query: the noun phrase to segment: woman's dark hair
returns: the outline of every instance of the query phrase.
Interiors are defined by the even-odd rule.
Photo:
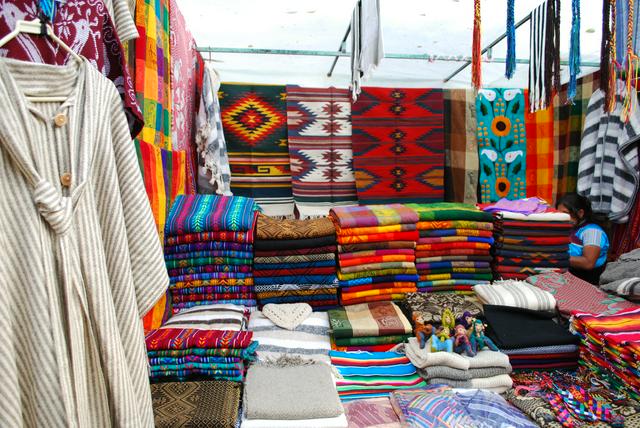
[[[556,209],[561,205],[565,206],[572,216],[580,220],[580,224],[590,223],[594,221],[593,217],[593,213],[590,201],[587,198],[576,193],[567,193],[559,198],[556,203]],[[583,210],[584,214],[581,220],[578,214],[580,210]]]

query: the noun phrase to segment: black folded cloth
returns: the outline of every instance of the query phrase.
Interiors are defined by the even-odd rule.
[[[486,333],[494,342],[499,349],[516,349],[532,347],[560,345],[579,344],[579,337],[573,335],[564,327],[552,320],[557,314],[553,312],[535,311],[505,306],[491,305],[483,305],[484,315],[488,325]]]

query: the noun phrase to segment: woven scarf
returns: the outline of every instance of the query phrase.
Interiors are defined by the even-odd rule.
[[[530,51],[529,74],[529,95],[530,111],[533,112],[546,108],[547,90],[548,89],[544,83],[544,72],[546,68],[545,44],[547,23],[547,3],[546,1],[532,11],[530,23]]]

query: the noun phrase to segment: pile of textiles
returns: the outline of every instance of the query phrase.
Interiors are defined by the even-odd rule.
[[[283,220],[260,215],[257,221],[254,264],[255,288],[259,304],[305,302],[319,310],[325,310],[338,305],[335,254],[336,248],[335,229],[331,220],[327,218],[300,220],[289,219]]]
[[[202,426],[224,428],[235,428],[238,421],[238,413],[242,386],[239,382],[223,381],[192,381],[188,382],[167,382],[155,383],[151,385],[154,413],[155,427],[160,428],[189,427]]]
[[[242,428],[254,428],[271,427],[276,428],[289,427],[346,428],[348,424],[336,388],[330,365],[322,363],[310,363],[285,356],[271,362],[254,364],[248,370],[245,385],[243,405]]]
[[[435,204],[408,204],[418,215],[417,227],[419,235],[416,247],[416,266],[419,275],[418,290],[424,292],[455,291],[459,293],[471,293],[471,286],[481,283],[488,283],[493,277],[490,264],[491,260],[490,248],[493,243],[493,216],[478,209],[473,205],[457,203],[437,203]]]
[[[573,226],[569,214],[557,212],[548,212],[525,214],[507,211],[496,211],[496,217],[494,236],[496,241],[494,249],[494,267],[498,276],[504,279],[524,279],[543,270],[555,270],[561,272],[568,270],[569,266],[569,246]]]
[[[425,388],[394,391],[391,395],[391,400],[393,407],[400,418],[403,427],[505,427],[520,428],[535,428],[537,425],[529,420],[522,412],[510,404],[498,394],[493,392],[479,389],[455,390],[448,386],[441,385]]]
[[[622,310],[637,307],[637,305],[628,301],[623,298],[608,294],[599,289],[595,286],[575,276],[568,272],[561,274],[551,272],[528,277],[527,281],[535,286],[552,294],[556,300],[558,309],[561,315],[568,319],[574,311],[604,314],[609,315],[614,314]]]
[[[160,328],[146,333],[146,344],[150,367],[151,381],[168,380],[202,379],[214,379],[241,382],[244,377],[246,363],[255,359],[255,350],[258,344],[252,341],[252,333],[247,331],[215,330],[202,330],[186,328]]]
[[[542,428],[580,427],[585,426],[597,428],[618,427],[640,427],[640,407],[637,402],[625,399],[611,389],[605,381],[597,378],[595,374],[587,370],[582,369],[577,372],[559,371],[529,371],[512,375],[515,388],[506,392],[505,396],[507,400],[526,414]]]
[[[250,306],[256,306],[252,272],[254,229],[258,209],[252,198],[208,195],[178,195],[168,215],[165,231],[165,261],[170,278],[170,289],[173,314],[194,306],[218,303],[229,303]]]
[[[576,312],[573,318],[573,328],[580,336],[581,340],[580,349],[581,363],[600,377],[607,379],[613,389],[626,393],[634,400],[640,400],[640,306],[632,309],[621,311],[614,315],[584,313]]]
[[[259,361],[268,361],[287,355],[330,364],[328,354],[331,348],[328,316],[326,312],[312,312],[309,305],[302,303],[300,304],[266,304],[263,311],[252,312],[249,324],[249,330],[253,332],[253,339],[260,344],[257,349],[257,357]]]
[[[458,388],[480,388],[493,391],[498,393],[502,393],[513,385],[509,375],[512,370],[508,356],[503,353],[489,350],[481,350],[474,357],[470,357],[451,352],[432,352],[428,343],[424,348],[421,348],[416,338],[410,338],[404,349],[407,356],[423,378],[429,385],[443,384]]]
[[[400,421],[388,397],[376,397],[378,398],[360,399],[343,403],[348,423],[349,428],[401,428]]]
[[[405,355],[394,352],[352,352],[330,351],[331,364],[337,369],[339,376],[336,381],[338,393],[343,402],[358,399],[388,396],[390,392],[399,389],[427,386],[418,374],[415,367]]]
[[[416,292],[416,282],[418,278],[416,273],[414,248],[418,235],[416,228],[417,216],[414,211],[400,204],[382,205],[335,207],[329,213],[336,226],[339,263],[338,277],[340,281],[342,305],[348,305],[376,301],[401,300],[407,292]]]
[[[622,296],[630,300],[640,302],[640,248],[621,255],[617,261],[608,263],[604,271],[600,277],[600,288],[607,292]]]
[[[337,308],[328,312],[333,342],[336,349],[351,351],[385,351],[404,341],[413,333],[411,324],[396,304],[392,302],[373,302]]]
[[[554,322],[555,312],[541,311],[536,311],[514,307],[491,305],[485,305],[483,309],[485,318],[488,324],[487,335],[501,351],[508,355],[513,370],[524,369],[566,369],[578,367],[578,346],[579,338],[568,331],[568,329]]]
[[[526,281],[512,280],[499,280],[489,284],[481,284],[473,287],[474,291],[482,303],[492,305],[516,307],[536,311],[554,311],[556,306],[556,301],[552,294],[547,291],[535,287]]]

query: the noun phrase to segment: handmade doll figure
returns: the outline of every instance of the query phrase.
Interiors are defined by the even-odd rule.
[[[488,347],[490,350],[497,351],[499,350],[489,337],[485,336],[484,329],[485,331],[485,324],[480,320],[476,320],[473,325],[473,329],[470,337],[470,341],[471,347],[474,353],[476,353],[486,347]]]
[[[429,323],[425,323],[421,313],[417,312],[412,312],[412,318],[414,325],[414,332],[419,344],[420,349],[424,349],[428,340],[432,335],[433,330],[433,326]]]
[[[475,319],[471,314],[469,311],[465,311],[462,316],[458,321],[458,324],[463,325],[465,329],[469,331],[471,328]]]
[[[453,352],[453,347],[454,339],[449,336],[447,328],[441,326],[437,329],[436,333],[431,336],[431,351],[434,352],[442,351],[447,352]]]
[[[455,316],[453,312],[450,308],[445,308],[441,315],[441,322],[443,331],[441,334],[445,339],[451,337],[455,326]]]
[[[461,354],[465,352],[470,358],[476,355],[471,346],[469,339],[467,335],[467,329],[461,324],[455,325],[454,346],[454,352]]]

